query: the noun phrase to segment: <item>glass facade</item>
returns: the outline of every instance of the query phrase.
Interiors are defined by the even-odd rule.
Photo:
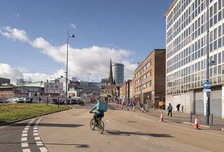
[[[209,57],[210,61],[214,61],[214,64],[209,66],[209,81],[214,85],[222,84],[224,71],[224,0],[208,0],[209,4],[208,9],[207,8],[206,0],[177,0],[175,3],[166,15],[166,59],[167,73],[166,78],[167,94],[178,94],[192,90],[198,88],[202,88],[203,84],[206,80],[207,52],[207,28],[209,31]],[[207,12],[207,10],[209,15],[207,19]],[[207,27],[207,21],[208,19],[208,29]]]

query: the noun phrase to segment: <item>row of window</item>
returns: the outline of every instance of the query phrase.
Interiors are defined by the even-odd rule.
[[[152,70],[150,70],[150,71],[146,73],[140,78],[135,81],[135,85],[140,84],[142,81],[147,79],[148,78],[152,76]]]
[[[173,9],[167,17],[167,29],[173,24],[174,20],[175,19],[179,17],[180,15],[189,4],[192,0],[180,0]]]
[[[179,78],[183,78],[181,77],[196,73],[200,71],[205,70],[207,62],[206,63],[206,59],[205,59],[196,63],[184,68],[183,69],[176,72],[167,76],[167,81],[170,82],[171,82]],[[210,57],[210,62],[213,61],[214,61],[213,67],[212,65],[210,68],[210,77],[211,77],[222,74],[222,73],[220,72],[224,70],[224,66],[222,67],[223,69],[221,69],[221,64],[224,63],[224,50],[221,54],[221,52]]]
[[[182,30],[196,17],[194,11],[191,12],[193,13],[187,13],[187,14],[191,15],[186,17],[185,19],[187,22],[184,27],[185,20],[183,23],[182,20],[178,19],[171,29],[167,31],[167,49],[168,57],[169,57],[177,51],[181,49],[184,45],[190,42],[190,40],[197,38],[198,36],[206,31],[206,12],[204,12],[197,20],[196,19],[192,25],[185,29],[185,31]],[[214,3],[215,4],[210,7],[210,27],[214,26],[216,24],[224,18],[224,9],[223,11],[221,10],[224,6],[224,0],[218,0],[218,2]],[[205,4],[201,3],[202,6]],[[184,31],[181,33],[183,34],[178,34],[182,32],[181,31]],[[192,36],[191,33],[194,33]],[[183,41],[182,43],[181,45],[181,41]],[[168,43],[171,42],[172,40],[172,43]],[[193,2],[192,6],[194,4]],[[197,7],[200,8],[200,6]],[[183,14],[182,18],[184,16]],[[190,37],[187,36],[191,35],[190,36]],[[190,10],[191,6],[189,9]],[[176,36],[179,35],[178,37]]]
[[[167,88],[166,91],[167,94],[178,94],[189,91],[190,90],[193,88],[201,88],[203,85],[205,81],[204,80],[200,80],[196,82],[192,82],[184,85],[181,85],[173,87]],[[213,84],[219,84],[224,83],[224,77],[220,76],[216,77],[209,79],[209,83],[210,82]]]
[[[147,88],[151,87],[152,85],[152,80],[149,80],[149,81],[145,83],[140,86],[136,87],[135,90],[136,93],[141,91]],[[142,89],[142,90],[141,90],[141,89]]]
[[[206,42],[206,36],[204,36],[196,42],[187,48],[186,48],[181,52],[176,55],[172,58],[168,60],[167,59],[167,64],[168,72],[170,72],[192,61],[206,54]],[[216,50],[224,45],[224,38],[221,38],[222,35],[224,35],[224,25],[220,26],[216,28],[210,32],[210,46],[209,48],[210,52]],[[183,47],[190,43],[188,42],[194,40],[196,36],[200,35],[200,26],[197,31],[196,31],[191,35],[190,36],[190,40],[189,39],[189,37],[180,43],[177,47],[173,48],[173,51],[172,51],[167,54],[167,58],[169,58],[173,54],[178,51]],[[184,59],[182,56],[183,52],[187,51],[185,50],[190,50],[185,56],[184,54]],[[205,27],[205,24],[201,26],[201,30],[204,25]],[[224,17],[224,9],[223,11],[223,19]],[[206,32],[204,31],[202,30],[202,32]],[[190,41],[187,41],[185,40],[189,40]],[[198,44],[198,48],[197,46]]]
[[[146,70],[146,69],[152,65],[152,60],[151,59],[138,71],[135,75],[135,77],[139,77],[137,76],[141,75],[142,72]]]
[[[179,19],[176,19],[174,24],[169,28],[167,28],[167,43],[169,43],[173,39],[182,31],[183,31],[184,28],[195,19],[198,15],[199,14],[203,11],[205,7],[205,3],[204,0],[203,1],[199,1],[201,2],[197,5],[194,4],[196,3],[191,3],[193,4],[189,7],[188,8]],[[202,21],[203,23],[205,20],[205,16],[203,16]]]

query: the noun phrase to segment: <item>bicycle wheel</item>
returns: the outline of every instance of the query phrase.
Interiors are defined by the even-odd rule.
[[[90,121],[90,126],[91,130],[95,130],[95,121],[96,120],[92,119]]]
[[[98,126],[97,127],[100,134],[103,134],[104,128],[104,122],[101,120],[100,119]]]

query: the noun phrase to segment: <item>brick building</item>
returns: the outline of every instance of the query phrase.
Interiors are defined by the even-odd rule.
[[[138,105],[142,104],[146,104],[149,106],[153,106],[157,108],[159,107],[159,102],[165,102],[165,85],[166,59],[166,53],[165,49],[155,49],[143,60],[135,70],[134,72],[134,76],[133,81],[131,84],[132,91],[131,92],[134,99],[138,104]]]

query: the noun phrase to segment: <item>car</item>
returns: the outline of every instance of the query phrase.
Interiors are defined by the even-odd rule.
[[[25,103],[32,103],[33,99],[29,97],[27,97],[23,99]]]
[[[0,103],[7,103],[8,101],[6,99],[0,98]]]
[[[17,98],[15,102],[20,103],[24,103],[24,97],[19,97],[18,100]]]

